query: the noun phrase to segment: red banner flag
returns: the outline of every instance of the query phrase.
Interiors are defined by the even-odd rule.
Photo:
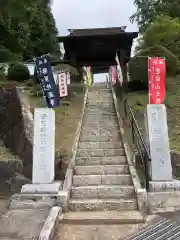
[[[112,84],[115,84],[116,82],[116,66],[111,66],[112,82]]]
[[[152,57],[154,58],[149,58],[149,88],[150,100],[150,104],[163,104],[164,100],[165,100],[166,90],[166,63],[164,58],[156,58]]]

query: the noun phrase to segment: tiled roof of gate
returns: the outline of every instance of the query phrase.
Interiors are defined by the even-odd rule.
[[[79,29],[68,29],[68,32],[69,30],[71,36],[80,36],[84,35],[88,36],[93,35],[99,35],[103,34],[101,35],[108,34],[106,35],[111,34],[117,34],[121,32],[125,32],[126,26],[121,26],[123,27],[119,27],[103,28],[95,28]]]

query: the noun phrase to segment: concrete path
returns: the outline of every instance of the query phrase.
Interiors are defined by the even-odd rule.
[[[117,240],[122,239],[136,232],[141,225],[135,224],[129,224],[123,225],[125,224],[119,225],[77,225],[63,224],[59,226],[59,232],[56,237],[55,240]]]
[[[8,240],[17,240],[15,239],[22,240],[33,240],[38,239],[40,232],[49,213],[50,209],[48,208],[39,209],[35,209],[31,208],[33,209],[11,209],[5,214],[1,217],[0,222],[0,239],[3,240],[7,239]]]
[[[155,215],[150,215],[146,217],[146,219],[145,223],[135,224],[102,224],[104,223],[93,225],[94,224],[89,224],[84,221],[84,224],[72,224],[65,224],[61,223],[59,227],[58,232],[54,240],[124,240],[124,239],[129,237],[136,233],[141,231],[147,227],[150,226],[155,223],[161,221],[163,217]],[[65,219],[66,217],[66,213],[64,217]]]

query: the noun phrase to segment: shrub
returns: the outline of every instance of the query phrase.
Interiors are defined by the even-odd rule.
[[[3,49],[1,45],[0,48],[0,63],[6,63],[12,61],[21,61],[22,59],[22,55],[17,53],[13,53],[8,49],[4,48]]]
[[[0,49],[0,61],[1,63],[5,62],[9,62],[12,56],[12,54],[9,49]]]
[[[166,62],[167,76],[176,76],[180,71],[180,63],[177,57],[170,51],[164,47],[163,46],[153,45],[155,46],[140,51],[129,63],[129,70],[131,82],[129,84],[129,88],[132,90],[146,90],[148,87],[148,56],[155,57],[164,57],[166,58]]]
[[[5,66],[2,64],[0,64],[0,81],[6,80],[5,79]]]
[[[12,63],[9,65],[8,74],[8,80],[13,80],[18,82],[22,82],[29,79],[30,78],[30,74],[28,68],[24,64],[17,62],[16,63]]]
[[[43,92],[42,92],[40,84],[33,84],[31,89],[31,93],[33,96],[38,97],[43,96]]]

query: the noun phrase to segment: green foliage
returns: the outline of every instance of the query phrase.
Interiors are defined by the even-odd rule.
[[[28,68],[24,64],[16,62],[17,63],[14,63],[10,64],[8,71],[8,80],[14,80],[12,81],[22,82],[29,79],[30,78],[30,74]]]
[[[134,0],[134,5],[136,6],[137,10],[137,12],[133,14],[130,18],[131,22],[132,22],[136,21],[141,32],[145,31],[145,30],[149,24],[153,21],[155,14],[155,6],[154,6],[157,1],[158,3],[158,0]]]
[[[3,81],[5,78],[5,66],[2,64],[0,64],[0,81]]]
[[[146,82],[148,81],[148,59],[147,57],[143,58],[139,57],[139,58],[137,57],[135,58],[133,58],[129,63],[129,70],[131,81],[136,81],[141,82],[139,81]]]
[[[20,0],[22,1],[14,0],[9,0],[7,1],[3,0],[0,4],[0,49],[2,49],[3,53],[0,58],[0,62],[11,61],[15,59],[10,55],[17,57],[17,53],[19,58],[23,58],[25,61],[31,57],[55,51],[58,46],[56,35],[57,35],[57,31],[51,9],[49,5],[51,1],[43,0]]]
[[[57,30],[55,25],[55,21],[52,14],[50,7],[46,5],[42,4],[35,9],[34,13],[34,17],[32,21],[30,22],[29,26],[30,30],[30,34],[28,43],[28,47],[26,51],[24,51],[24,54],[25,58],[29,58],[33,56],[38,56],[42,54],[56,52],[59,48],[59,47],[56,36],[57,36]]]
[[[153,46],[145,49],[138,52],[138,54],[133,58],[132,59],[129,64],[129,70],[131,78],[131,81],[137,81],[134,83],[134,87],[138,90],[143,90],[147,89],[148,85],[148,56],[151,57],[155,56],[160,57],[165,57],[166,59],[167,75],[170,76],[175,76],[180,73],[180,63],[176,55],[175,55],[170,51],[164,47],[159,45],[155,45]],[[145,83],[147,84],[143,84],[143,82]]]
[[[141,32],[144,32],[151,23],[155,21],[155,18],[158,16],[168,16],[172,18],[179,18],[180,16],[180,0],[134,0],[134,3],[137,9],[136,13],[133,14],[130,19],[132,22],[136,21]]]
[[[31,88],[31,95],[35,97],[40,97],[41,96],[42,98],[43,94],[41,88],[39,84],[33,84]]]
[[[160,45],[166,48],[176,55],[178,56],[180,54],[179,51],[180,46],[179,41],[178,42],[177,40],[175,45],[174,42],[180,34],[180,23],[179,19],[173,18],[173,19],[167,16],[160,16],[156,17],[154,22],[148,27],[141,38],[140,44],[137,48],[142,49],[156,45]]]
[[[148,56],[151,57],[155,56],[158,57],[166,57],[167,76],[175,76],[180,73],[180,43],[179,39],[180,35],[180,19],[176,18],[172,18],[171,16],[162,16],[154,16],[154,19],[152,23],[148,25],[145,32],[144,32],[139,40],[139,43],[135,51],[135,56],[130,62],[130,73],[132,81],[137,81],[141,80],[143,82],[147,82],[143,89],[146,89],[148,85]],[[141,83],[137,82],[137,86],[141,86]]]

